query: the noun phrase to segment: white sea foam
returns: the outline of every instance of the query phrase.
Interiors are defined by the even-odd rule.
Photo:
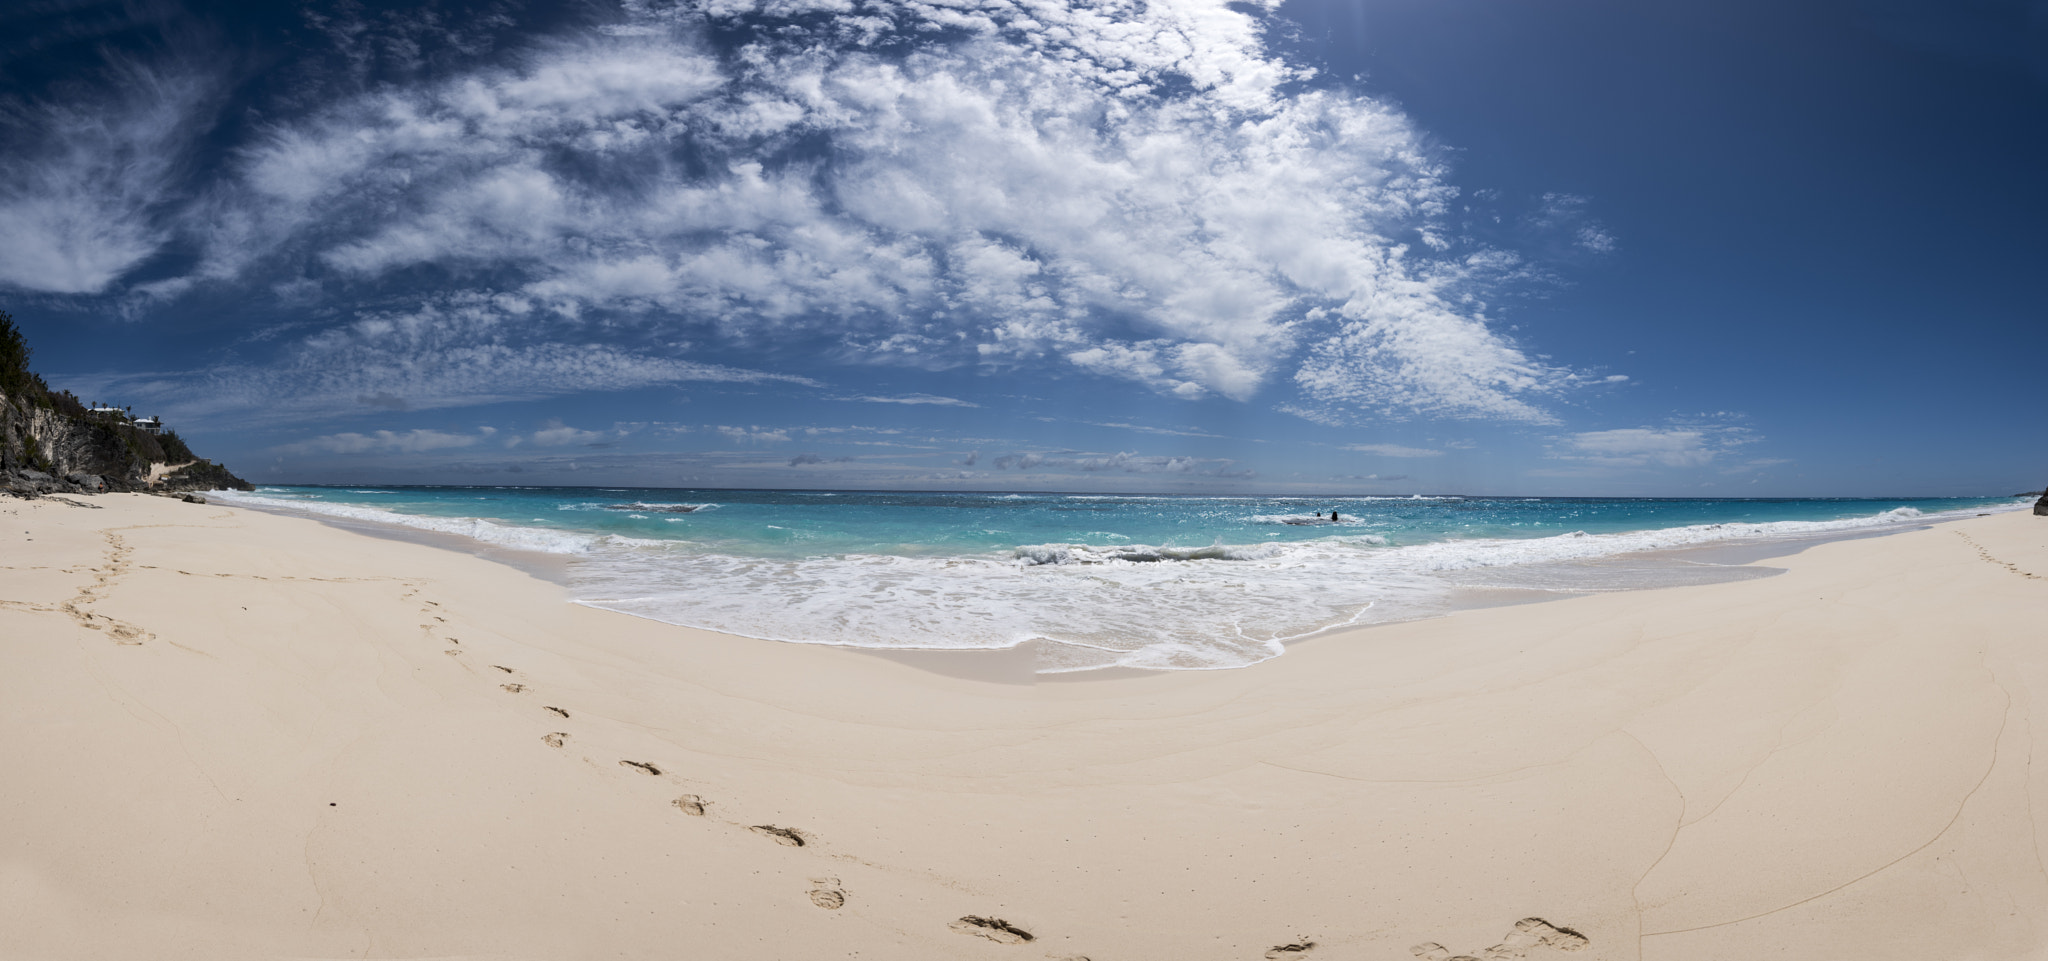
[[[1004,556],[952,557],[853,555],[777,560],[667,551],[596,551],[577,567],[577,594],[586,604],[668,622],[775,640],[875,648],[1003,649],[1028,641],[1041,642],[1042,671],[1084,670],[1115,665],[1161,669],[1217,669],[1243,666],[1278,655],[1285,641],[1341,626],[1411,619],[1446,611],[1456,571],[1585,560],[1723,542],[1794,538],[1895,527],[1929,519],[1910,507],[1837,521],[1716,524],[1612,534],[1571,533],[1533,539],[1471,539],[1393,547],[1378,534],[1342,534],[1305,541],[1195,547],[1057,544],[1023,546]],[[1600,589],[1580,572],[1583,589]]]
[[[558,554],[581,555],[605,547],[659,546],[669,542],[509,525],[484,519],[464,517],[439,517],[400,513],[355,505],[227,491],[208,492],[208,498],[224,503],[292,511],[464,536],[491,545],[515,549]]]
[[[494,545],[574,555],[572,590],[582,603],[666,622],[773,640],[871,648],[1001,649],[1038,641],[1043,671],[1070,671],[1119,665],[1160,669],[1217,669],[1243,666],[1278,655],[1285,641],[1341,626],[1409,619],[1444,612],[1460,572],[1525,565],[1562,565],[1647,551],[1889,529],[1978,512],[1926,515],[1910,507],[1836,521],[1709,524],[1609,534],[1574,532],[1539,538],[1456,540],[1398,545],[1379,535],[1330,525],[1329,535],[1308,540],[1193,546],[1116,543],[1041,544],[981,555],[841,554],[799,558],[746,556],[706,551],[700,545],[513,526],[482,519],[423,517],[359,506],[230,493],[222,501],[458,534]],[[1582,571],[1564,570],[1562,589],[1599,589]]]
[[[1244,519],[1246,523],[1264,525],[1279,524],[1291,526],[1316,526],[1329,527],[1382,525],[1386,523],[1383,519],[1356,514],[1340,514],[1339,519],[1334,521],[1321,514],[1312,514],[1300,515],[1252,515]]]

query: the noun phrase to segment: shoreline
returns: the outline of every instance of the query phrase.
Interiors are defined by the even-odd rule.
[[[1907,522],[1894,527],[1732,539],[1668,548],[1621,552],[1587,560],[1561,560],[1443,573],[1448,589],[1441,607],[1411,616],[1375,622],[1336,624],[1279,641],[1284,651],[1311,641],[1389,625],[1453,616],[1465,611],[1540,603],[1572,597],[1738,581],[1780,573],[1777,569],[1756,567],[1764,561],[1793,556],[1824,543],[1889,536],[1967,518],[1945,517],[1923,523]],[[1060,643],[1033,637],[1006,648],[882,647],[782,639],[679,624],[625,611],[614,612],[659,624],[755,641],[836,648],[878,657],[948,676],[1010,684],[1085,681],[1188,670],[1111,665],[1062,671],[1044,671],[1040,648]],[[459,534],[286,506],[246,504],[224,501],[222,506],[308,519],[342,530],[466,554],[505,565],[571,591],[577,555],[518,549]],[[1603,567],[1649,574],[1651,582],[1602,587],[1548,587],[1527,585],[1545,572]],[[1248,664],[1199,670],[1241,670],[1265,661]],[[2010,507],[1976,514],[1981,516],[2024,509]],[[614,610],[572,598],[571,602],[601,610]]]
[[[51,502],[0,502],[0,724],[0,813],[14,829],[0,861],[0,956],[46,958],[456,957],[528,961],[685,953],[705,957],[1027,958],[1402,961],[1430,942],[1476,958],[1493,944],[1545,961],[1562,945],[1510,940],[1526,918],[1584,937],[1586,960],[1721,961],[1730,957],[2035,957],[2048,947],[2048,875],[2027,839],[2048,826],[2048,774],[2031,767],[2032,709],[2048,691],[2048,521],[2015,512],[1807,548],[1768,578],[1488,608],[1333,637],[1243,670],[1152,672],[1082,684],[1007,684],[950,676],[854,651],[713,634],[572,604],[556,585],[483,558],[273,514],[115,494],[88,510]]]

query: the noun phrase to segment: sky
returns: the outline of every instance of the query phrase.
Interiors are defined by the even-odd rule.
[[[2048,0],[1274,0],[649,0],[245,3],[15,0],[0,8],[0,289],[52,386],[163,418],[200,452],[256,482],[1254,493],[1689,496],[2003,496],[2048,483],[2048,319],[2041,288],[2048,239]]]

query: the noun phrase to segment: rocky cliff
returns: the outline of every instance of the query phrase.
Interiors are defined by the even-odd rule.
[[[174,431],[159,435],[139,427],[123,412],[92,411],[67,392],[50,390],[42,378],[28,368],[30,352],[9,315],[0,311],[0,491],[29,497],[55,492],[84,493],[104,491],[180,491],[254,488],[219,465],[195,457]]]
[[[2044,491],[2041,497],[2034,506],[2033,513],[2038,516],[2048,516],[2048,491]]]

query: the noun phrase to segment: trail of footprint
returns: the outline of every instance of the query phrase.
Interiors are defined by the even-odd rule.
[[[1423,961],[1516,961],[1527,957],[1529,950],[1539,945],[1569,952],[1582,950],[1589,945],[1588,939],[1577,931],[1556,926],[1540,918],[1525,918],[1515,923],[1514,927],[1501,943],[1483,950],[1478,957],[1467,955],[1453,956],[1447,948],[1435,942],[1426,942],[1411,947],[1410,952]]]
[[[553,732],[543,736],[542,741],[551,747],[558,748],[564,747],[566,739],[570,736],[567,732]]]
[[[622,766],[628,767],[640,770],[650,775],[657,776],[662,774],[661,768],[651,763],[641,762],[621,759],[618,763]]]
[[[527,689],[526,685],[518,683],[508,683],[500,685],[503,690],[510,693],[522,693]]]
[[[90,610],[118,580],[128,572],[133,549],[114,531],[100,531],[108,547],[105,564],[90,569],[94,577],[94,583],[80,588],[70,599],[53,606],[10,602],[6,606],[43,612],[64,613],[81,627],[96,631],[104,631],[115,643],[126,646],[136,646],[157,638],[154,634],[136,625]]]
[[[570,717],[569,712],[559,707],[553,706],[544,706],[545,709],[565,719]]]
[[[811,878],[813,886],[808,893],[813,904],[826,910],[837,910],[845,904],[846,896],[837,878]]]
[[[805,835],[795,829],[785,828],[773,825],[754,825],[749,828],[754,832],[770,838],[780,844],[798,847],[806,846],[807,841]]]
[[[2005,561],[1993,555],[1984,547],[1967,534],[1957,530],[1955,533],[1973,547],[1980,558],[1988,563],[2005,568],[2008,572],[2030,579],[2043,579],[2042,575],[2023,570],[2013,563]]]
[[[1000,918],[976,916],[965,916],[947,926],[954,932],[981,937],[1004,944],[1019,944],[1036,940],[1034,935]]]
[[[1270,961],[1279,961],[1279,959],[1290,959],[1304,957],[1315,949],[1316,942],[1305,940],[1299,942],[1283,945],[1277,945],[1265,952],[1264,957]]]
[[[686,794],[675,799],[672,803],[686,814],[694,816],[705,816],[708,802],[696,795]]]

